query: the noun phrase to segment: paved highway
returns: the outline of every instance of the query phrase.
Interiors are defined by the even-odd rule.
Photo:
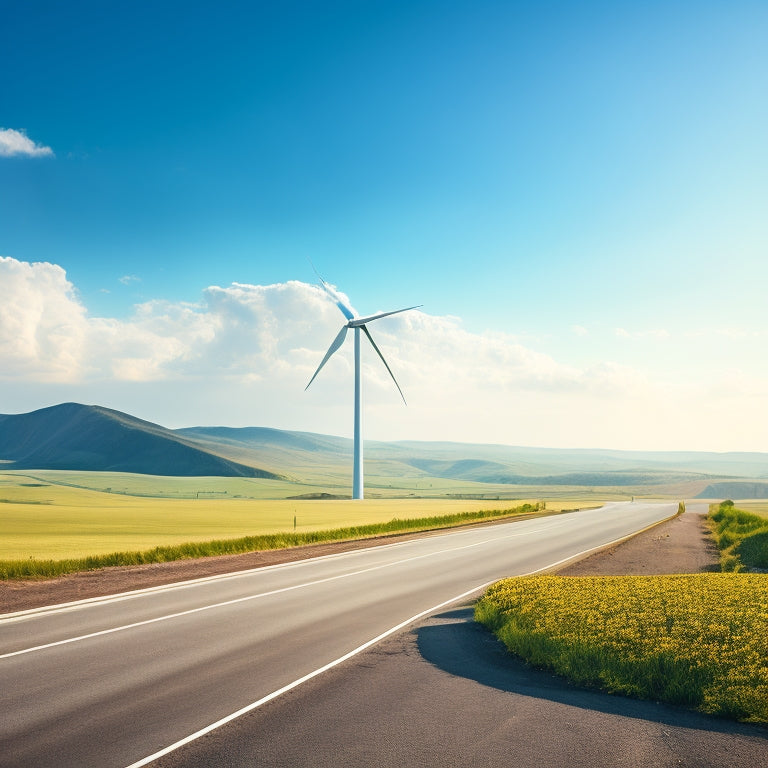
[[[0,617],[1,766],[132,768],[149,764],[177,744],[289,690],[417,618],[500,577],[536,571],[632,533],[675,513],[677,504],[614,503],[597,510],[454,531],[380,547],[149,590],[138,593]]]

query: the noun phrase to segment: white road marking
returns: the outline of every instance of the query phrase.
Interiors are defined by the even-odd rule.
[[[238,718],[248,713],[349,659],[419,619],[424,617],[431,613],[472,594],[488,586],[494,582],[487,582],[417,614],[384,632],[340,657],[254,702],[159,751],[126,767],[129,768],[140,768],[160,758]]]
[[[279,563],[223,574],[219,574],[145,588],[104,596],[100,596],[59,604],[29,609],[0,615],[0,625],[7,623],[76,610],[82,608],[104,605],[136,598],[150,594],[192,587],[203,583],[237,579],[257,573],[269,572],[277,569],[294,568],[313,564],[320,561],[361,555],[372,550],[386,550],[391,548],[408,546],[424,538],[435,538],[439,536],[447,536],[456,537],[475,533],[477,528],[452,530],[439,530],[415,533],[427,534],[417,539],[412,539],[325,555],[284,563]],[[527,521],[514,519],[506,522],[516,523]],[[554,516],[548,516],[540,521],[547,522]],[[564,524],[561,520],[558,525]]]
[[[493,538],[458,547],[453,547],[386,563],[352,572],[332,576],[312,581],[220,602],[119,626],[11,652],[0,654],[0,660],[43,650],[156,623],[209,610],[228,606],[317,585],[399,565],[422,559],[459,551],[530,534],[540,532],[543,528],[529,531],[513,533],[506,536]]]
[[[155,593],[188,588],[202,584],[237,579],[257,573],[264,573],[279,569],[294,568],[322,561],[361,554],[374,549],[386,549],[403,546],[412,543],[415,539],[335,553],[293,561],[255,567],[229,573],[217,574],[113,594],[81,599],[75,601],[0,614],[0,625],[7,623],[72,611],[78,609],[109,604],[137,598]]]
[[[277,690],[172,744],[126,767],[127,768],[141,768],[161,758],[277,698],[283,694],[335,667],[402,629],[436,611],[480,591],[496,581],[492,580],[471,589],[417,614],[389,629],[363,644],[332,661],[299,678]],[[595,550],[610,546],[631,537],[633,533],[610,542],[596,546],[522,575],[527,577],[555,567],[568,561],[585,555]],[[650,527],[659,523],[653,523]]]

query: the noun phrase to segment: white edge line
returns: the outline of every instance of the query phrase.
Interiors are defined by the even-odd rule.
[[[319,561],[360,554],[370,550],[404,546],[411,543],[414,539],[403,540],[324,555],[306,557],[295,561],[258,566],[248,569],[190,579],[107,595],[96,596],[73,601],[0,614],[0,624],[35,617],[70,611],[85,607],[97,606],[132,599],[159,592],[185,588],[208,582],[213,582],[244,577],[257,572],[264,572],[278,569],[301,566]],[[455,534],[467,534],[474,531],[474,527],[457,526],[453,529],[442,529],[414,532],[424,534],[424,538]],[[599,509],[614,505],[630,503],[621,501],[610,501],[603,504]],[[500,520],[499,523],[521,523],[526,521],[512,518],[508,520]],[[583,511],[596,511],[591,508]]]
[[[259,572],[267,572],[272,570],[302,566],[320,561],[361,554],[369,551],[404,546],[411,543],[416,539],[408,539],[403,541],[399,541],[313,557],[308,557],[293,561],[261,566],[243,570],[207,576],[108,595],[104,595],[58,604],[0,614],[0,624],[59,613],[133,599],[159,592],[181,589],[205,583],[240,578]],[[465,535],[475,531],[475,528],[458,527],[455,529],[426,531],[424,538],[429,538],[445,535]],[[508,521],[499,521],[517,523],[526,521],[513,519]]]
[[[30,618],[75,610],[81,608],[96,606],[137,598],[159,592],[181,589],[205,583],[240,578],[256,573],[306,565],[325,560],[360,554],[369,551],[403,546],[412,542],[413,538],[405,541],[400,541],[312,557],[307,557],[293,561],[253,567],[253,568],[153,586],[109,595],[104,595],[63,603],[0,614],[0,624]],[[455,533],[468,533],[464,530]]]
[[[341,557],[380,548],[400,546],[408,542],[395,542],[388,544],[313,557],[308,557],[293,561],[260,566],[232,572],[206,576],[107,595],[103,595],[57,604],[0,614],[0,623],[31,617],[69,611],[84,607],[96,606],[135,598],[159,592],[185,588],[205,583],[240,578],[254,573],[299,566],[323,560]]]
[[[201,729],[157,752],[127,766],[125,768],[141,768],[258,708],[295,688],[344,662],[407,626],[438,610],[484,589],[499,580],[492,580],[464,592],[407,619],[347,653],[254,702]],[[526,576],[533,575],[594,551],[620,542],[676,516],[675,515],[652,524],[636,532],[588,549],[537,569],[517,576]]]
[[[235,712],[167,747],[149,756],[127,766],[127,768],[140,768],[162,757],[271,701],[289,691],[342,663],[419,619],[454,602],[470,595],[490,585],[494,581],[489,581],[417,614],[384,632],[340,657]]]
[[[523,533],[514,533],[499,539],[485,540],[457,547],[429,552],[400,560],[382,563],[364,569],[334,575],[311,581],[274,589],[264,592],[244,596],[217,603],[208,604],[127,624],[96,631],[82,635],[70,637],[40,645],[0,654],[0,660],[6,659],[107,635],[207,611],[238,604],[331,582],[397,566],[405,563],[484,545],[492,541],[497,541],[527,535]],[[529,531],[533,533],[540,531]]]

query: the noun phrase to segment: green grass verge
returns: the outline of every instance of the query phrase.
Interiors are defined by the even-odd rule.
[[[750,722],[768,723],[768,575],[709,573],[704,574],[661,576],[591,577],[536,576],[507,579],[492,586],[476,606],[475,618],[494,632],[511,652],[536,665],[566,676],[580,685],[599,688],[609,692],[688,706],[703,712]]]
[[[546,514],[543,503],[521,505],[508,509],[472,511],[438,516],[408,519],[395,519],[385,522],[325,530],[302,532],[288,532],[200,542],[191,542],[168,546],[161,546],[142,551],[132,551],[57,560],[44,559],[0,560],[0,579],[48,578],[80,571],[86,571],[111,566],[122,566],[164,562],[183,559],[287,548],[310,544],[365,538],[382,535],[459,526],[482,521],[539,513]]]
[[[747,569],[768,569],[768,519],[760,515],[744,510],[735,508],[733,501],[727,500],[717,505],[711,505],[709,516],[712,533],[720,552],[722,571],[738,572]]]

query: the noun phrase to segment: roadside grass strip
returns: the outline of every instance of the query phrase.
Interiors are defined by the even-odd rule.
[[[705,713],[753,723],[768,723],[768,574],[707,573],[691,575],[588,577],[531,576],[506,579],[491,586],[476,606],[475,618],[497,635],[509,651],[535,666],[559,673],[581,686],[599,688],[607,692],[683,705]]]
[[[768,519],[748,511],[735,508],[733,501],[727,500],[717,505],[711,504],[709,518],[713,536],[720,550],[721,570],[725,572],[739,572],[750,569],[768,569]]]
[[[474,511],[412,519],[394,519],[387,522],[325,530],[294,533],[290,532],[162,546],[143,551],[116,552],[111,554],[56,560],[48,559],[0,560],[0,579],[50,578],[76,572],[93,570],[105,567],[137,565],[211,556],[288,548],[311,544],[370,538],[376,536],[450,528],[495,519],[501,519],[538,513],[547,516],[544,503],[526,504],[514,508]]]

